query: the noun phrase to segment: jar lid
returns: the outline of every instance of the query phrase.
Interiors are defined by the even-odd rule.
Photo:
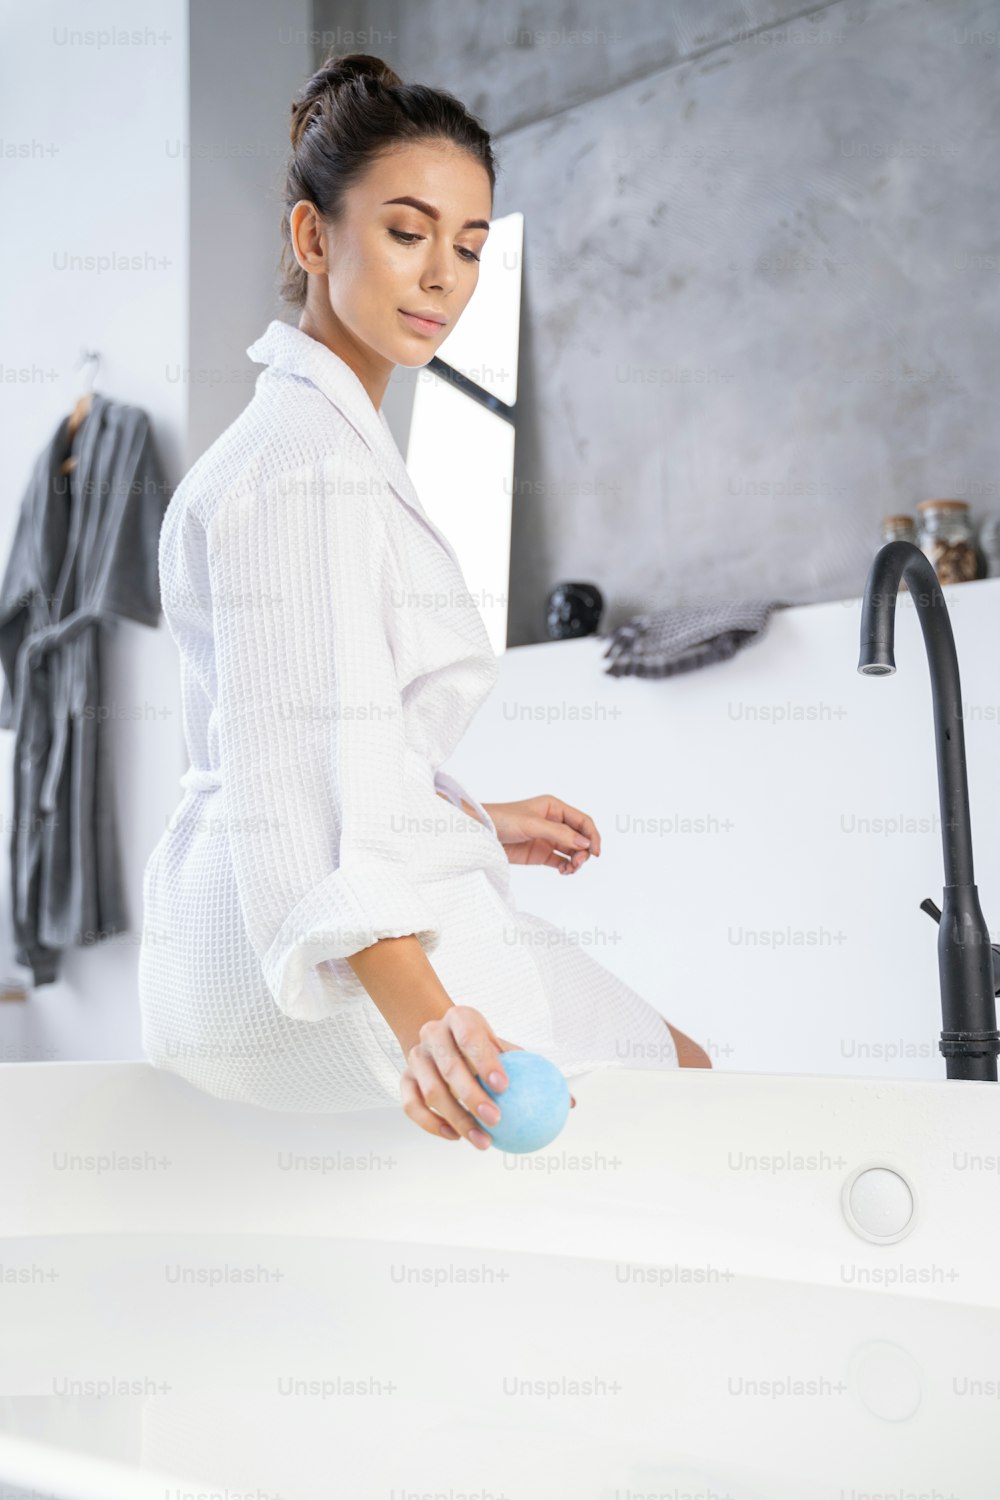
[[[928,499],[918,503],[916,508],[921,511],[932,508],[956,510],[969,510],[968,502],[960,499]]]
[[[890,515],[883,518],[881,524],[883,527],[891,525],[906,525],[913,526],[914,520],[913,516],[900,514],[901,515]]]

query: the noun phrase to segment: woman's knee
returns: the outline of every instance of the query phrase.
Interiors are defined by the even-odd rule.
[[[677,1053],[679,1067],[698,1068],[711,1068],[712,1064],[708,1054],[695,1042],[688,1036],[665,1021],[674,1041]]]

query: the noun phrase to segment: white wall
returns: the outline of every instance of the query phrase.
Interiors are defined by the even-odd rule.
[[[190,7],[181,0],[153,0],[138,10],[120,0],[95,0],[84,9],[61,0],[4,5],[3,85],[0,89],[0,190],[8,232],[0,240],[5,315],[0,394],[7,480],[0,508],[0,553],[5,561],[32,464],[76,399],[80,346],[96,347],[103,355],[97,382],[103,394],[147,410],[171,485],[249,398],[256,373],[244,351],[273,314],[278,241],[274,192],[286,147],[289,100],[311,67],[307,0]],[[29,1001],[0,1004],[0,1060],[140,1057],[136,988],[142,875],[147,856],[180,797],[179,780],[185,766],[176,651],[162,618],[157,631],[122,621],[107,652],[121,852],[133,931],[85,949],[67,949],[59,982],[30,992]],[[13,962],[9,887],[13,732],[0,734],[2,974],[31,978]],[[139,270],[67,270],[66,256],[142,257]],[[249,371],[249,384],[218,377],[236,366]]]
[[[23,158],[0,157],[5,233],[0,240],[5,302],[3,364],[30,373],[0,386],[7,481],[0,510],[0,548],[5,563],[22,499],[35,459],[74,404],[82,377],[76,366],[83,345],[101,352],[96,386],[108,397],[144,408],[150,414],[168,477],[176,477],[184,443],[186,393],[164,373],[186,360],[188,161],[173,148],[187,136],[187,10],[183,0],[160,0],[138,12],[122,0],[107,0],[82,8],[65,0],[49,0],[41,5],[5,5],[3,85],[0,89],[0,137],[26,147]],[[138,1033],[134,987],[144,854],[159,833],[156,789],[164,775],[162,687],[172,670],[167,634],[123,621],[108,653],[112,702],[120,712],[111,722],[126,895],[136,931],[87,948],[67,950],[60,980],[0,1008],[0,1054],[4,1059],[135,1055]],[[13,731],[0,734],[4,972],[28,977],[12,963],[8,852],[13,806]],[[129,257],[138,269],[74,269],[65,263],[72,257]]]
[[[913,599],[901,593],[896,614],[896,675],[880,679],[857,674],[861,597],[778,611],[764,636],[729,660],[666,680],[605,676],[605,640],[596,637],[510,649],[501,660],[498,684],[447,767],[482,802],[554,795],[592,815],[602,836],[602,853],[568,878],[544,867],[512,867],[514,896],[521,907],[545,917],[707,1048],[718,1069],[944,1079],[936,925],[918,906],[927,895],[942,905],[943,860],[929,670]],[[1000,580],[990,579],[945,589],[960,665],[977,886],[992,941],[1000,945],[1000,780],[996,774],[1000,736]]]

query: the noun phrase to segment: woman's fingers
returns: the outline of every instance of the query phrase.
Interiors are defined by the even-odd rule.
[[[562,821],[576,834],[587,838],[590,843],[590,850],[597,857],[601,852],[601,838],[593,819],[581,810],[560,801],[558,805]],[[561,842],[573,843],[572,837],[566,838],[564,833]],[[548,819],[551,823],[558,820]]]
[[[561,873],[573,873],[580,868],[590,856],[590,851],[576,851],[568,850],[558,866]]]
[[[524,846],[525,852],[520,862],[536,865],[544,865],[558,870],[576,871],[590,856],[592,849],[576,846],[573,841],[574,836],[567,827],[552,820],[539,819],[532,829],[530,845]]]
[[[419,1086],[411,1069],[409,1067],[401,1074],[400,1091],[404,1113],[422,1129],[431,1134],[446,1139],[460,1139],[458,1135],[447,1122],[434,1113],[425,1103]]]
[[[580,868],[590,856],[590,851],[562,847],[556,846],[539,862],[562,872],[572,872]],[[546,846],[552,843],[550,839],[545,841]]]
[[[407,1066],[401,1076],[400,1089],[403,1112],[426,1132],[451,1140],[464,1135],[477,1150],[489,1149],[492,1139],[482,1124],[497,1125],[502,1110],[476,1079],[485,1073],[489,1088],[500,1095],[510,1082],[502,1063],[503,1051],[525,1049],[494,1034],[483,1014],[471,1007],[452,1005],[443,1017],[425,1023],[407,1057]],[[577,1103],[571,1094],[571,1108]]]
[[[436,1024],[447,1028],[456,1047],[467,1061],[472,1073],[486,1080],[493,1089],[506,1089],[508,1079],[503,1065],[501,1051],[503,1044],[481,1012],[470,1006],[452,1006]],[[475,1098],[473,1104],[491,1102],[486,1094],[483,1099]],[[475,1084],[477,1094],[480,1086]]]
[[[519,1044],[515,1044],[505,1039],[498,1037],[496,1034],[492,1034],[492,1039],[499,1049],[506,1050],[525,1050]]]
[[[485,1072],[492,1089],[505,1081],[498,1040],[494,1038],[484,1017],[472,1007],[452,1006],[443,1017],[425,1023],[407,1059],[425,1104],[479,1149],[488,1149],[491,1139],[482,1124],[495,1125],[501,1117],[500,1108],[476,1079],[475,1074]]]
[[[418,1042],[410,1052],[409,1061],[423,1100],[429,1108],[447,1122],[457,1134],[466,1136],[477,1149],[488,1149],[489,1138],[471,1113],[465,1109],[453,1092],[440,1068],[438,1057],[440,1044],[435,1045],[433,1052],[427,1043]]]
[[[484,1079],[495,1092],[505,1089],[509,1081],[503,1066],[499,1040],[481,1013],[470,1006],[452,1006],[438,1024],[447,1028],[444,1057],[448,1067],[452,1069],[460,1088],[456,1087],[452,1077],[441,1070],[453,1091],[468,1109],[493,1124],[497,1123],[501,1112],[477,1079]],[[450,1038],[456,1055],[453,1060],[447,1046]]]

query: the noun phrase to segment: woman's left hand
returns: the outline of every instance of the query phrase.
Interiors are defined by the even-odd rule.
[[[600,834],[589,815],[553,796],[542,795],[520,801],[497,804],[482,804],[495,824],[498,839],[505,848],[508,860],[514,864],[544,864],[565,873],[573,873],[592,855],[599,856],[601,852]]]

